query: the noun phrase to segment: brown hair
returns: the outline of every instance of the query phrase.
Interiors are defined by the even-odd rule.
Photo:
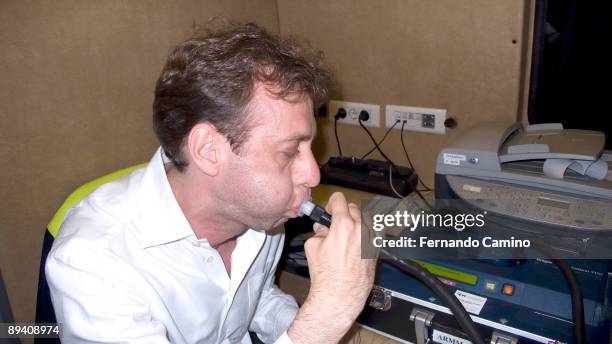
[[[153,124],[155,132],[166,154],[181,172],[187,164],[181,152],[184,141],[190,130],[199,122],[207,122],[215,126],[217,130],[226,136],[234,152],[239,153],[241,145],[245,142],[251,127],[245,119],[248,105],[256,82],[262,82],[273,96],[286,100],[295,96],[308,96],[316,108],[326,100],[329,91],[330,77],[326,69],[322,67],[320,52],[298,46],[293,40],[284,39],[269,33],[254,23],[248,23],[215,30],[207,30],[204,35],[197,35],[174,48],[169,57],[157,82],[153,107]]]

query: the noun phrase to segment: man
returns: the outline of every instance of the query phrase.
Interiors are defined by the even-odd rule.
[[[360,259],[360,210],[338,193],[331,196],[327,208],[333,217],[331,229],[316,224],[315,235],[305,245],[311,276],[311,288],[307,299],[299,310],[294,300],[274,287],[274,274],[282,249],[283,236],[271,230],[298,214],[299,206],[319,182],[319,171],[311,150],[315,129],[313,110],[327,95],[328,78],[316,55],[290,42],[271,35],[252,23],[223,29],[184,42],[173,50],[159,78],[155,93],[153,122],[161,146],[147,167],[101,187],[69,212],[47,260],[46,271],[58,322],[64,324],[63,342],[71,343],[251,343],[247,331],[253,331],[265,342],[292,343],[337,343],[351,326],[364,304],[373,282],[374,261]]]

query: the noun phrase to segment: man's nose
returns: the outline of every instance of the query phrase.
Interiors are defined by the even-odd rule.
[[[311,188],[316,187],[320,182],[320,171],[317,163],[311,150],[309,150],[305,157],[303,168],[303,174],[304,172],[303,179],[303,183],[307,186]]]

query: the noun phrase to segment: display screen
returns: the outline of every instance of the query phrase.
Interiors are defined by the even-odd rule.
[[[412,260],[416,263],[420,265],[431,273],[438,276],[448,278],[460,282],[472,285],[476,285],[478,278],[476,275],[466,273],[445,267],[417,260]]]
[[[565,202],[555,200],[546,198],[538,198],[537,204],[539,205],[557,208],[560,209],[568,209],[570,204]]]

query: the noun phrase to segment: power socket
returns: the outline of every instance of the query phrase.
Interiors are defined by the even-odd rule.
[[[395,129],[401,129],[402,122],[405,121],[404,130],[441,134],[442,135],[446,134],[446,128],[444,124],[446,117],[446,109],[440,109],[391,105],[386,105],[385,111],[386,117],[386,127],[390,129],[397,120],[401,122],[395,125]]]
[[[369,119],[366,121],[362,121],[364,126],[378,128],[380,127],[380,105],[341,101],[331,100],[328,107],[329,111],[329,118],[332,123],[335,119],[334,116],[341,107],[347,112],[347,116],[338,120],[338,124],[346,124],[359,125],[359,114],[363,109],[369,113]]]

